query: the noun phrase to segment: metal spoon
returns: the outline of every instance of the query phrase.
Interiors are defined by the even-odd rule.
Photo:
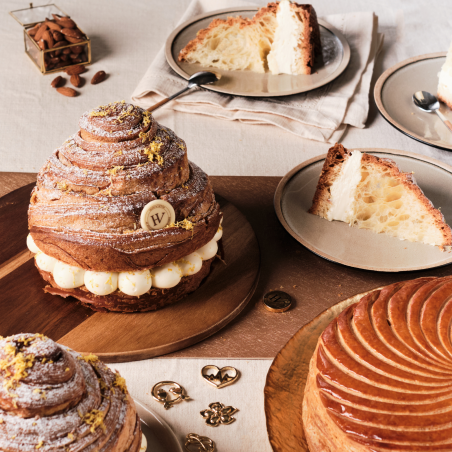
[[[153,111],[192,88],[197,86],[210,84],[216,82],[221,78],[221,74],[205,71],[194,73],[188,80],[188,85],[183,89],[179,91],[171,96],[166,98],[154,105],[147,109],[147,111]]]
[[[446,126],[452,131],[452,123],[439,111],[440,105],[439,101],[435,96],[428,92],[424,91],[419,91],[413,94],[413,101],[418,108],[426,112],[430,112],[434,111]]]

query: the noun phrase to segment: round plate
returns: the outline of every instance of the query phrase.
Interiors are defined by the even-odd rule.
[[[438,84],[438,75],[445,60],[446,52],[441,52],[410,58],[386,70],[379,78],[374,89],[375,102],[380,112],[389,123],[406,135],[425,144],[444,150],[452,150],[452,133],[443,123],[435,113],[426,113],[417,108],[412,101],[412,95],[419,90],[424,90],[436,95]],[[442,103],[440,111],[452,122],[452,110]]]
[[[222,78],[213,85],[205,85],[204,88],[221,93],[254,97],[269,97],[289,95],[309,91],[327,84],[339,76],[346,68],[350,59],[350,48],[343,34],[326,22],[320,19],[319,20],[323,56],[318,56],[315,61],[314,73],[310,75],[292,75],[284,74],[274,75],[270,73],[261,74],[249,71],[228,71],[210,67],[205,67],[198,64],[191,64],[178,61],[178,56],[181,50],[194,38],[199,30],[207,28],[214,18],[227,19],[230,15],[251,18],[258,12],[258,7],[234,7],[210,12],[193,18],[179,26],[167,39],[165,50],[166,59],[173,70],[187,80],[193,74],[200,71],[214,71],[222,74]]]
[[[142,425],[142,431],[146,438],[147,442],[147,452],[184,452],[176,436],[167,423],[152,411],[148,409],[145,405],[134,399],[138,414],[140,417]]]
[[[276,213],[283,226],[294,238],[313,252],[326,259],[351,267],[377,271],[394,272],[419,270],[434,268],[452,263],[452,253],[442,251],[437,247],[420,243],[405,241],[383,234],[377,234],[363,229],[351,228],[346,223],[337,221],[330,222],[316,215],[308,214],[311,205],[326,154],[307,161],[293,169],[282,179],[277,188],[274,201]],[[434,159],[403,151],[384,149],[368,148],[358,150],[381,157],[393,159],[402,171],[407,172],[414,171],[417,182],[426,195],[433,203],[436,208],[440,207],[447,223],[452,225],[452,205],[450,201],[450,188],[452,184],[452,167]]]
[[[217,199],[224,215],[222,244],[224,249],[225,262],[218,259],[214,262],[212,271],[198,289],[179,302],[153,312],[133,313],[95,312],[71,298],[66,299],[43,292],[45,284],[35,266],[32,254],[26,250],[27,222],[26,208],[29,203],[29,196],[34,183],[0,198],[3,205],[13,204],[19,206],[1,217],[2,225],[16,237],[22,237],[23,250],[9,259],[1,268],[0,279],[2,287],[1,306],[8,315],[0,315],[0,333],[7,336],[25,331],[35,331],[44,334],[58,342],[80,352],[97,354],[104,362],[122,362],[146,359],[176,351],[201,341],[220,330],[241,313],[254,293],[258,282],[260,259],[259,247],[254,231],[244,215],[231,203],[217,195]]]
[[[350,305],[358,301],[369,292],[366,292],[342,301],[326,310],[303,327],[292,337],[276,356],[268,372],[264,392],[264,406],[269,440],[274,452],[309,452],[304,433],[302,421],[302,405],[310,361],[316,347],[318,339],[329,323]]]

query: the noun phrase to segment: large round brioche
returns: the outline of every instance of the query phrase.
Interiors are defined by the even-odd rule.
[[[0,339],[0,450],[10,452],[90,451],[115,452],[139,452],[141,444],[141,425],[133,400],[128,394],[124,379],[110,370],[93,355],[83,356],[56,343],[43,335],[20,334]]]
[[[330,323],[320,338],[311,362],[303,404],[303,425],[311,452],[351,451],[356,452],[383,451],[452,451],[452,356],[451,333],[452,307],[452,276],[441,278],[423,278],[394,284],[372,292],[345,310]]]
[[[188,161],[186,144],[170,130],[158,124],[147,111],[124,102],[115,102],[84,113],[79,122],[80,130],[52,154],[38,174],[37,184],[32,193],[28,214],[30,234],[35,247],[45,255],[62,263],[90,272],[139,272],[161,268],[183,259],[207,245],[217,236],[222,216],[208,177],[197,165]],[[96,310],[109,310],[129,312],[153,310],[176,301],[197,288],[210,270],[211,256],[207,256],[199,274],[185,275],[178,286],[169,290],[154,288],[141,296],[128,296],[118,290],[110,294],[93,294],[81,287],[68,289],[58,286],[51,274],[44,268],[39,268],[41,275],[51,284],[45,290],[50,293],[74,297]],[[141,215],[144,207],[153,200],[167,201],[175,211],[175,221],[162,229],[148,231],[141,226]]]

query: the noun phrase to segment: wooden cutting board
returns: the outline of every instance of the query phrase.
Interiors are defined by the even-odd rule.
[[[1,310],[5,315],[0,315],[0,335],[4,336],[25,332],[39,332],[78,351],[95,353],[107,362],[118,362],[144,359],[176,351],[198,342],[220,330],[242,311],[254,293],[258,280],[260,255],[257,240],[251,226],[243,214],[232,204],[223,198],[217,197],[224,215],[224,226],[223,244],[225,252],[225,263],[216,260],[213,270],[199,289],[180,302],[155,312],[131,314],[99,313],[82,306],[72,298],[65,299],[44,293],[42,289],[45,284],[34,265],[33,256],[26,248],[27,224],[27,211],[30,193],[34,184],[29,184],[0,198],[0,251]]]

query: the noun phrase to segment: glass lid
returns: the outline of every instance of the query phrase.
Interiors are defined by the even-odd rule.
[[[31,2],[28,8],[12,11],[10,13],[13,18],[23,26],[29,26],[34,25],[47,19],[53,19],[52,13],[57,14],[61,16],[66,16],[66,14],[58,7],[54,4],[51,4],[39,6],[34,6]]]

